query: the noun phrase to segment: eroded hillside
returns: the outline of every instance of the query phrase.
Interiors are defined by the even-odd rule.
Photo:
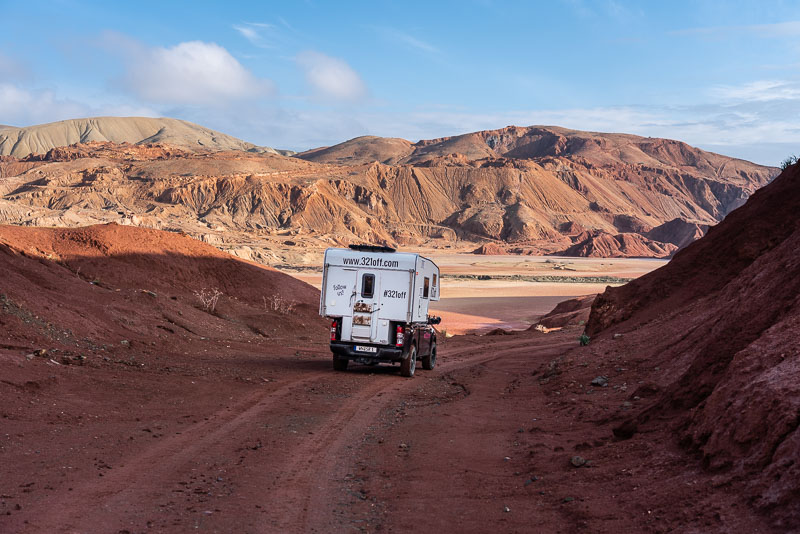
[[[72,226],[103,222],[114,222],[181,231],[239,255],[268,263],[302,263],[308,250],[330,245],[364,241],[394,245],[472,250],[487,242],[516,253],[559,253],[576,255],[665,257],[698,237],[775,176],[776,169],[705,152],[675,141],[616,134],[597,134],[553,128],[509,128],[411,144],[399,139],[359,138],[340,145],[303,154],[298,158],[242,151],[191,151],[173,145],[94,142],[53,149],[43,156],[5,157],[0,162],[0,223],[45,226]]]

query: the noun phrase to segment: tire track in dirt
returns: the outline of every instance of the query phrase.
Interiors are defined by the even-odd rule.
[[[148,448],[132,458],[126,460],[101,480],[94,480],[75,488],[74,494],[82,496],[78,502],[73,498],[48,505],[50,510],[40,516],[40,520],[30,526],[25,532],[115,531],[119,509],[143,501],[143,495],[162,490],[179,468],[216,446],[230,446],[235,432],[261,416],[303,384],[326,378],[330,373],[321,371],[305,375],[273,391],[253,393],[235,405],[216,412],[205,421],[199,423]],[[107,514],[95,513],[99,507]]]
[[[315,431],[314,439],[308,440],[294,452],[292,461],[282,464],[284,470],[278,475],[292,485],[288,488],[282,487],[280,491],[281,498],[268,500],[283,503],[279,510],[280,519],[275,526],[286,532],[329,532],[334,528],[331,522],[333,518],[332,507],[341,492],[340,486],[349,467],[349,460],[345,450],[350,444],[362,436],[371,423],[377,420],[381,411],[415,386],[415,380],[401,380],[387,386],[385,382],[377,382],[363,389],[346,403],[320,428]],[[437,376],[467,367],[482,365],[502,357],[509,352],[518,350],[530,344],[529,340],[513,340],[485,344],[492,349],[492,354],[484,354],[475,347],[466,347],[451,353],[442,353],[447,360],[437,365]],[[538,349],[552,346],[540,345]]]
[[[480,473],[479,479],[498,475],[486,460],[492,449],[495,458],[502,458],[507,449],[493,450],[493,429],[503,416],[500,412],[513,413],[512,405],[506,403],[520,376],[527,375],[541,365],[558,358],[576,345],[574,340],[561,336],[553,339],[525,337],[494,344],[474,345],[473,352],[490,351],[494,354],[483,358],[470,358],[446,369],[448,380],[464,389],[469,395],[452,398],[435,389],[422,395],[423,402],[413,402],[401,419],[377,429],[373,440],[362,440],[353,447],[350,457],[353,461],[348,471],[340,471],[340,486],[353,496],[339,512],[338,530],[405,532],[487,532],[491,531],[522,532],[538,531],[535,526],[509,529],[495,517],[488,523],[484,504],[495,499],[483,489],[484,480],[474,480],[474,484],[462,484],[466,472]],[[513,423],[505,429],[515,437],[518,427]],[[477,405],[494,407],[488,411],[474,410]],[[352,481],[342,485],[343,475],[348,472]],[[472,457],[461,452],[466,448],[477,452]],[[476,466],[486,467],[483,474]],[[512,370],[521,364],[523,369]]]
[[[291,381],[274,390],[255,392],[175,435],[169,436],[131,457],[125,458],[101,479],[85,480],[76,486],[70,495],[54,502],[21,532],[113,532],[125,526],[138,525],[155,514],[144,506],[169,498],[164,493],[177,482],[177,477],[200,458],[217,455],[225,458],[228,465],[232,467],[238,456],[234,449],[236,444],[252,440],[251,431],[261,420],[292,413],[308,401],[303,385],[340,385],[344,376],[359,376],[357,372],[343,374],[326,370],[305,372],[285,378]],[[272,448],[269,457],[251,473],[242,476],[258,479],[253,484],[243,485],[244,499],[260,501],[269,507],[269,513],[257,520],[257,530],[264,532],[289,531],[328,531],[331,517],[332,496],[338,492],[342,477],[335,476],[348,468],[347,457],[343,452],[350,443],[359,438],[385,407],[398,400],[419,382],[400,378],[391,373],[382,375],[361,374],[365,380],[357,381],[358,389],[334,411],[326,416],[298,446],[293,446],[284,435],[279,447]],[[519,349],[529,342],[513,339],[460,347],[443,351],[436,371],[447,373],[465,367],[483,364]],[[319,406],[319,414],[330,410],[329,406]],[[267,481],[277,481],[271,490]],[[247,494],[258,491],[258,497]]]

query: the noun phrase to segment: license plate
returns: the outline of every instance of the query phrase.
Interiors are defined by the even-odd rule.
[[[355,345],[354,349],[358,352],[363,352],[376,353],[377,351],[377,347],[369,346],[367,346]]]

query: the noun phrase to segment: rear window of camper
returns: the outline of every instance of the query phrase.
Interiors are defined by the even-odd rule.
[[[372,298],[374,294],[374,275],[365,273],[362,279],[362,287],[361,296],[364,298]]]

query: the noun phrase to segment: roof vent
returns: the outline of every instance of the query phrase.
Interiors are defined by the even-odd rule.
[[[386,246],[382,246],[363,244],[353,244],[349,245],[350,249],[363,252],[395,252],[396,249]]]

